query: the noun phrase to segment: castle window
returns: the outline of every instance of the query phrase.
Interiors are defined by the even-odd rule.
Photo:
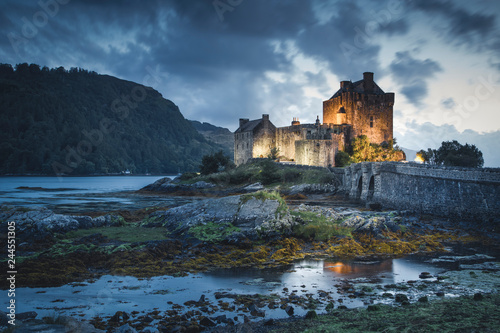
[[[372,116],[370,116],[370,127],[373,128],[374,122],[374,117]]]

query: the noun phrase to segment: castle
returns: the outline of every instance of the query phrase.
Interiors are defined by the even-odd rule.
[[[261,119],[252,120],[246,119],[239,119],[239,128],[235,131],[234,156],[235,165],[245,164],[249,159],[267,157],[273,148],[277,148],[281,161],[291,161],[297,164],[327,167],[335,165],[335,156],[338,151],[344,151],[353,138],[363,135],[367,136],[372,143],[379,144],[393,140],[393,115],[394,93],[386,93],[373,81],[373,72],[364,72],[362,80],[354,82],[348,81],[341,81],[339,90],[329,99],[323,102],[323,123],[321,123],[318,116],[314,124],[302,124],[294,117],[290,126],[276,128],[269,119],[269,115],[264,114]]]

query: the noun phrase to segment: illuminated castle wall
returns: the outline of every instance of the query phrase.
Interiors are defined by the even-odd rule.
[[[394,93],[384,93],[373,80],[373,73],[365,72],[362,80],[356,82],[344,81],[340,82],[340,88],[330,99],[323,102],[323,125],[318,118],[314,124],[302,124],[294,117],[291,126],[277,128],[270,122],[268,114],[257,120],[240,119],[240,126],[235,132],[235,146],[234,161],[237,166],[245,163],[252,158],[266,157],[272,148],[278,148],[281,160],[293,161],[297,164],[321,166],[326,167],[335,165],[334,159],[337,152],[345,150],[352,138],[362,135],[367,135],[371,142],[376,143],[389,142],[393,137],[393,115]]]

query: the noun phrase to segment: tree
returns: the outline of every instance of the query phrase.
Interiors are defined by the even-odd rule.
[[[448,166],[453,166],[472,167],[476,168],[478,167],[482,167],[484,163],[483,155],[481,151],[474,145],[470,145],[466,143],[465,145],[460,144],[458,141],[455,140],[451,141],[446,141],[442,142],[441,147],[434,151],[434,156],[436,164]]]
[[[213,173],[230,169],[234,166],[229,157],[225,155],[221,149],[220,151],[214,154],[204,155],[202,158],[202,163],[200,166],[200,170],[201,174],[206,175]]]
[[[418,158],[420,158],[421,161],[426,164],[435,164],[435,158],[434,160],[435,150],[428,148],[427,152],[423,149],[417,152],[416,154]]]
[[[350,155],[346,152],[342,151],[340,151],[336,154],[335,159],[335,166],[338,167],[344,167],[350,165],[352,162]]]
[[[278,157],[279,152],[279,148],[275,147],[274,147],[270,149],[270,153],[267,156],[268,158],[272,160],[276,160]]]

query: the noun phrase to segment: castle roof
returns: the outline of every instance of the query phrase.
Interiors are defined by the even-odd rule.
[[[365,83],[365,79],[354,82],[342,81],[346,83],[329,99],[331,99],[335,98],[346,92],[355,92],[363,94],[369,94],[382,95],[386,93],[376,84],[376,83],[372,81],[373,85],[373,87],[372,91],[368,92],[366,90]]]
[[[235,133],[239,133],[243,132],[252,131],[261,123],[263,119],[258,119],[250,121],[249,121],[245,123],[236,130]]]

